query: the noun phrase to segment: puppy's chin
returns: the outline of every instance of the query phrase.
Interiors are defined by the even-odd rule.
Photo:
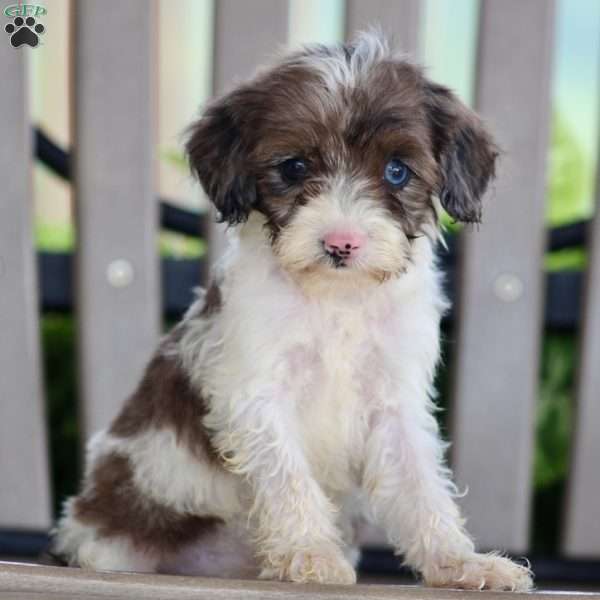
[[[403,270],[393,272],[373,269],[367,270],[363,268],[350,267],[340,268],[319,263],[302,269],[294,267],[290,268],[282,265],[284,269],[297,284],[309,295],[331,295],[346,295],[379,285],[393,278],[400,276]]]

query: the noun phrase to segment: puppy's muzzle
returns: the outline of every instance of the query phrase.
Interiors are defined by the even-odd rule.
[[[356,231],[346,230],[329,232],[323,237],[322,242],[323,248],[325,252],[333,261],[336,267],[344,267],[349,262],[360,254],[366,243],[366,236],[362,233]]]

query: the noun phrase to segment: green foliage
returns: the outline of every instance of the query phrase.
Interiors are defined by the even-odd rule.
[[[549,165],[549,176],[547,221],[550,226],[562,225],[590,217],[592,189],[590,183],[593,179],[591,165],[580,144],[564,119],[555,113],[551,131],[551,147]],[[546,257],[546,269],[551,272],[572,269],[585,269],[587,254],[584,248],[572,248],[550,253]]]
[[[564,481],[568,468],[569,442],[572,424],[576,339],[574,335],[568,334],[559,335],[547,333],[543,343],[540,391],[537,410],[537,433],[535,463],[535,483],[538,490],[555,486]],[[553,120],[549,172],[548,207],[547,218],[550,225],[559,225],[587,218],[590,202],[587,182],[591,180],[591,166],[578,141],[563,118],[556,114]],[[574,248],[549,254],[546,259],[546,269],[550,271],[585,268],[587,254],[585,248]]]
[[[577,339],[575,333],[561,334],[546,332],[544,336],[541,361],[540,385],[536,416],[536,438],[534,464],[533,549],[539,553],[552,554],[558,551],[561,532],[560,527],[564,493],[569,466],[570,441],[573,429],[574,409],[574,383]],[[582,149],[580,144],[564,119],[555,113],[553,120],[550,157],[547,222],[552,226],[565,224],[589,217],[591,204],[593,176],[591,162]],[[546,271],[582,270],[587,264],[587,251],[583,248],[573,248],[546,254]]]
[[[554,113],[551,131],[551,148],[549,160],[549,176],[547,222],[552,226],[573,222],[589,216],[589,191],[586,184],[589,179],[590,164],[579,142],[565,121],[559,114]]]
[[[535,458],[535,487],[539,489],[551,486],[565,479],[568,472],[569,447],[572,428],[573,412],[572,400],[574,389],[575,358],[576,352],[574,335],[566,334],[549,334],[545,335],[542,353],[541,383],[537,409],[537,440]]]
[[[189,167],[188,166],[187,160],[182,152],[177,149],[169,148],[170,149],[165,149],[160,152],[161,157],[164,161],[173,165],[183,171],[187,171]]]
[[[206,242],[202,239],[194,238],[184,235],[172,232],[164,231],[160,233],[159,242],[160,256],[165,257],[178,258],[182,259],[187,258],[201,258],[206,252]]]
[[[49,440],[51,460],[51,470],[54,489],[54,507],[56,512],[65,496],[73,494],[77,488],[80,469],[80,445],[78,419],[75,338],[75,320],[69,316],[50,314],[43,316],[41,326],[47,410],[50,436]]]
[[[564,492],[569,469],[570,443],[574,415],[573,400],[576,350],[576,340],[573,334],[545,333],[542,351],[540,387],[537,409],[535,454],[534,459],[533,534],[532,541],[534,551],[539,554],[553,555],[558,551],[561,532],[561,520]]]
[[[54,223],[51,224],[42,222],[38,220],[35,224],[35,243],[38,250],[52,252],[67,252],[72,250],[75,246],[75,230],[71,223],[60,224]]]

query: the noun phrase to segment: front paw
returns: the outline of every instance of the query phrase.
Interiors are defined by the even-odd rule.
[[[505,590],[522,592],[530,590],[533,585],[532,574],[529,569],[517,564],[505,557],[493,554],[473,554],[462,560],[451,560],[439,565],[425,568],[423,573],[425,585],[436,587],[445,587],[465,589],[493,590],[500,591]]]
[[[337,546],[332,545],[331,547],[323,546],[316,548],[292,552],[265,566],[261,572],[260,578],[285,580],[297,583],[305,583],[342,584],[346,585],[356,583],[356,573],[351,564],[347,561],[342,552]]]

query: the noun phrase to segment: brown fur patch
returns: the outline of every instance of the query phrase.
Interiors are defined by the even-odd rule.
[[[158,352],[150,362],[136,391],[126,402],[121,411],[111,425],[109,432],[118,437],[130,437],[152,428],[159,429],[169,427],[175,431],[179,441],[185,444],[194,455],[217,463],[218,457],[211,443],[210,436],[203,424],[203,419],[207,411],[204,399],[192,386],[187,375],[181,366],[176,356],[165,355]]]
[[[96,463],[90,478],[90,486],[74,501],[74,515],[81,522],[95,526],[102,537],[126,536],[140,550],[151,550],[163,553],[176,551],[180,547],[197,539],[202,535],[213,531],[223,521],[215,517],[203,517],[179,513],[141,494],[134,484],[132,470],[128,457],[114,453],[103,457]]]
[[[461,103],[449,89],[429,82],[426,100],[432,133],[434,153],[440,164],[440,180],[437,190],[442,204],[451,216],[460,221],[469,223],[481,221],[482,207],[481,199],[487,188],[489,181],[495,177],[496,162],[500,151],[478,115]]]

